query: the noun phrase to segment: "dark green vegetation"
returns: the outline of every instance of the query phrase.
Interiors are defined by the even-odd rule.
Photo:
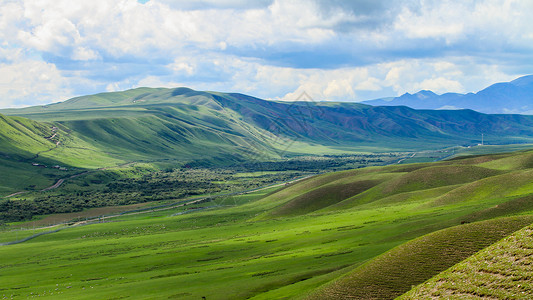
[[[533,269],[531,268],[533,252],[533,228],[530,226],[515,233],[511,236],[497,243],[433,278],[404,295],[400,299],[458,298],[521,299],[533,299]]]
[[[304,298],[324,291],[329,295],[338,295],[351,290],[359,290],[358,284],[364,282],[386,292],[386,298],[402,294],[413,284],[421,283],[500,238],[532,222],[533,172],[533,151],[460,158],[442,162],[374,167],[330,173],[306,179],[279,189],[262,190],[249,195],[235,195],[163,211],[109,218],[107,223],[68,228],[15,245],[1,247],[0,295],[23,298],[35,295],[51,298],[124,298],[243,299],[247,298],[264,299]],[[409,271],[415,279],[407,285],[384,279],[384,274],[402,274],[402,259],[412,267]],[[416,253],[409,261],[406,254]]]
[[[66,170],[59,173],[64,176],[61,188],[44,191],[35,191],[12,196],[0,201],[0,222],[14,222],[34,219],[44,215],[61,213],[80,212],[89,208],[152,202],[162,204],[201,195],[230,194],[287,182],[313,174],[330,171],[393,163],[403,158],[398,154],[365,154],[357,155],[301,156],[278,161],[271,161],[248,163],[224,167],[194,168],[189,165],[181,168],[166,168],[162,170],[153,164],[143,163],[132,163],[118,167],[89,171],[77,171],[77,174],[68,176]],[[38,171],[55,169],[36,167]],[[258,170],[252,173],[247,170]]]

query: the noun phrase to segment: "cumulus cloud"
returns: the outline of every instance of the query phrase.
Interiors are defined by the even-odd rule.
[[[21,107],[31,105],[44,104],[59,101],[71,96],[73,91],[70,89],[68,81],[63,78],[55,66],[46,62],[30,60],[12,62],[8,64],[0,64],[1,75],[0,80],[0,96],[2,107]]]
[[[169,86],[179,84],[201,89],[243,92],[265,98],[290,99],[305,91],[314,98],[324,100],[357,101],[429,89],[439,93],[476,91],[493,82],[508,80],[531,72],[533,65],[533,28],[529,24],[533,14],[533,3],[526,0],[429,1],[425,0],[356,0],[352,1],[332,0],[260,0],[256,1],[228,0],[173,1],[165,0],[72,1],[68,0],[5,0],[0,7],[0,61],[2,65],[1,106],[18,105],[36,103],[67,96],[147,85]],[[37,68],[49,80],[40,82],[38,75],[20,72],[24,68]],[[24,86],[15,82],[33,83]],[[8,73],[20,79],[8,78]]]

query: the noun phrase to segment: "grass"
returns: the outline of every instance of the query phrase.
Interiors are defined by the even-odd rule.
[[[403,295],[398,299],[433,299],[437,298],[456,299],[529,299],[533,298],[533,287],[532,283],[533,273],[531,266],[531,257],[533,253],[533,227],[529,226],[514,233],[510,236],[494,244],[434,277]]]
[[[326,174],[302,180],[279,189],[262,190],[246,195],[239,195],[183,207],[109,219],[109,222],[71,228],[38,237],[22,244],[0,247],[1,262],[0,295],[24,298],[36,295],[46,298],[104,298],[133,297],[137,298],[234,299],[280,299],[305,297],[319,288],[331,294],[360,290],[359,282],[390,283],[384,291],[397,296],[411,288],[410,284],[418,284],[513,231],[532,222],[533,211],[527,207],[532,191],[529,170],[480,167],[482,163],[513,157],[520,161],[529,151],[511,155],[460,159],[432,164],[400,165],[360,169]],[[402,274],[396,283],[386,274],[401,274],[404,264],[414,267],[416,283],[407,282]],[[489,197],[483,196],[502,177],[512,184],[498,186],[498,192]],[[337,205],[363,195],[368,201],[354,201],[343,207]],[[454,201],[436,201],[452,193],[458,196]],[[512,218],[492,219],[504,215],[521,215]],[[466,221],[483,220],[487,221],[460,225]],[[338,198],[328,202],[330,191]],[[358,275],[361,281],[345,280]],[[306,202],[315,209],[306,212]],[[451,248],[451,255],[442,255]]]
[[[411,289],[412,286],[423,282],[486,247],[517,230],[532,223],[533,216],[491,220],[478,223],[457,226],[432,233],[401,245],[370,261],[313,295],[309,299],[392,299]]]

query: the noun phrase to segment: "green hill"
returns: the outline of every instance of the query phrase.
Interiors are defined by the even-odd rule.
[[[533,223],[533,216],[492,220],[476,223],[457,226],[432,233],[401,245],[379,256],[314,294],[308,299],[393,299],[410,290],[412,286],[422,283],[457,263],[529,224]],[[425,295],[420,292],[411,292],[409,299],[425,299],[429,296],[445,296],[447,291],[438,291],[430,292],[435,286],[425,285]],[[440,275],[431,282],[440,286]],[[463,280],[462,286],[466,286]],[[449,281],[446,285],[450,285]]]
[[[367,297],[374,294],[376,299],[389,299],[407,292],[412,286],[427,280],[503,237],[533,222],[532,181],[520,180],[530,175],[522,162],[527,160],[532,150],[513,153],[461,158],[443,162],[366,168],[326,174],[309,178],[283,187],[257,191],[251,194],[227,196],[223,198],[206,198],[203,202],[143,213],[107,216],[106,223],[93,223],[86,226],[70,227],[14,245],[0,246],[1,262],[0,295],[24,298],[38,295],[45,298],[115,298],[120,297],[206,299],[299,299],[307,297]],[[5,242],[31,235],[32,222],[27,222],[28,231],[0,231],[0,241]],[[497,193],[479,197],[496,182],[504,177],[516,184],[497,186]],[[453,201],[439,201],[451,194],[455,195]]]
[[[23,159],[23,158],[30,159],[37,153],[51,150],[56,146],[53,138],[51,138],[53,135],[52,125],[48,124],[43,124],[23,118],[17,117],[8,117],[0,114],[0,153],[4,158],[7,156],[13,156],[14,158]]]
[[[237,159],[252,155],[270,157],[293,154],[340,151],[349,152],[381,148],[381,151],[425,149],[463,144],[477,144],[483,132],[487,142],[498,143],[526,142],[533,140],[533,117],[514,115],[486,115],[470,111],[419,111],[403,107],[375,107],[354,103],[306,102],[287,102],[267,101],[241,94],[196,91],[186,88],[166,89],[138,88],[132,90],[79,97],[62,102],[43,106],[18,109],[0,110],[4,114],[20,116],[38,121],[57,122],[73,133],[77,137],[94,145],[111,156],[132,159],[142,157],[148,160],[158,157],[175,157],[179,159],[190,159],[197,156],[199,151],[203,152],[202,158],[218,158],[232,156]]]
[[[463,298],[484,298],[507,299],[533,299],[533,287],[530,282],[533,275],[531,267],[531,258],[533,246],[533,228],[529,226],[516,232],[510,236],[489,247],[434,277],[403,295],[398,299]]]
[[[519,143],[533,141],[533,117],[514,115],[486,115],[470,111],[419,111],[403,107],[375,107],[354,103],[312,102],[291,102],[268,101],[241,94],[196,91],[185,88],[138,88],[132,90],[79,97],[53,104],[19,109],[3,109],[0,113],[18,117],[2,118],[0,152],[28,158],[36,155],[70,167],[97,168],[135,161],[149,162],[167,160],[179,165],[192,162],[202,165],[216,165],[275,159],[292,155],[415,150],[477,144],[483,132],[488,143]],[[16,130],[20,135],[8,134],[9,130]],[[333,202],[345,200],[335,196]],[[55,135],[52,140],[43,139]]]
[[[419,111],[404,107],[374,107],[355,103],[267,101],[241,94],[197,91],[186,88],[138,88],[132,90],[79,97],[53,104],[19,109],[3,109],[0,113],[10,115],[0,119],[0,153],[5,165],[18,165],[2,174],[14,174],[13,178],[17,178],[17,169],[24,170],[28,184],[14,184],[3,178],[5,195],[34,185],[43,188],[58,177],[45,178],[36,171],[35,182],[31,183],[31,169],[20,165],[21,160],[37,159],[37,163],[64,166],[68,168],[96,169],[134,162],[163,163],[169,166],[205,166],[228,165],[273,160],[305,154],[332,154],[365,152],[410,151],[440,148],[448,146],[477,144],[482,132],[490,143],[520,143],[533,141],[533,117],[513,115],[486,115],[470,111]],[[331,197],[328,205],[320,204],[305,211],[320,209],[331,204],[350,205],[346,195],[351,193],[349,185],[340,188],[347,191]],[[377,191],[380,187],[374,187],[369,193]]]
[[[512,153],[457,158],[433,163],[399,164],[322,174],[287,185],[242,195],[232,194],[225,198],[208,196],[172,207],[159,207],[150,212],[107,216],[109,222],[70,227],[14,245],[0,246],[0,294],[6,297],[117,298],[121,297],[206,299],[287,299],[317,295],[354,297],[361,290],[367,295],[399,295],[513,231],[531,223],[533,212],[532,150]],[[189,89],[142,89],[80,97],[47,106],[2,111],[0,118],[0,192],[7,195],[16,191],[40,191],[64,178],[78,178],[79,182],[67,185],[61,195],[66,207],[85,207],[79,201],[91,202],[95,197],[91,184],[126,189],[130,200],[144,196],[143,190],[127,191],[128,180],[108,184],[131,169],[107,170],[103,168],[141,162],[135,175],[143,179],[141,187],[160,186],[158,191],[189,182],[175,179],[181,170],[165,173],[165,183],[149,176],[157,163],[169,166],[208,166],[248,163],[298,155],[436,148],[460,144],[476,144],[482,132],[495,143],[526,142],[533,138],[533,117],[513,115],[485,115],[470,111],[418,111],[403,107],[374,107],[351,103],[291,103],[263,100],[244,95],[194,91]],[[0,233],[2,243],[30,236],[33,230],[12,231],[10,226],[33,227],[32,221],[6,225]],[[57,193],[47,193],[17,204],[51,203]],[[0,200],[0,213],[10,214],[15,200]],[[412,267],[413,281],[403,280],[406,264]],[[100,199],[119,201],[99,194]],[[207,187],[212,183],[207,179],[202,184]],[[62,170],[41,165],[64,167]]]

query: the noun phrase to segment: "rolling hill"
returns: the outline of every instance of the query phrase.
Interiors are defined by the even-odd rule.
[[[0,247],[1,262],[0,294],[21,298],[35,296],[47,298],[121,298],[128,297],[151,298],[216,299],[318,299],[331,298],[390,299],[409,291],[412,287],[434,277],[446,287],[474,261],[488,260],[486,252],[477,252],[533,222],[531,151],[460,158],[439,162],[375,167],[324,174],[305,179],[282,187],[274,187],[249,194],[236,195],[160,210],[105,217],[108,222],[90,223],[85,226],[65,227],[59,231],[40,236],[23,243]],[[2,231],[0,241],[5,242],[22,235],[24,231]],[[458,263],[451,273],[438,274]],[[519,289],[520,279],[512,288]],[[502,282],[513,286],[513,280]]]
[[[424,149],[458,145],[473,145],[481,142],[481,134],[485,135],[485,143],[521,143],[533,140],[533,117],[516,115],[487,115],[468,110],[458,111],[423,111],[400,107],[374,107],[355,103],[303,102],[286,102],[268,101],[240,94],[194,91],[186,88],[166,89],[140,88],[123,92],[107,93],[75,98],[62,102],[44,106],[19,109],[0,110],[3,114],[14,115],[42,122],[51,122],[78,140],[87,143],[116,160],[137,160],[172,159],[187,160],[202,159],[223,161],[246,160],[252,156],[277,157],[305,153],[373,150],[383,151]],[[67,142],[60,147],[70,147]]]
[[[500,241],[436,276],[427,282],[416,287],[398,299],[420,299],[433,297],[440,298],[488,298],[507,299],[511,298],[528,299],[533,298],[533,289],[531,283],[532,272],[531,267],[531,256],[533,245],[533,229],[531,225],[514,233],[510,236]]]
[[[427,90],[420,91],[414,94],[407,93],[399,97],[387,98],[365,101],[361,103],[378,106],[406,106],[417,109],[470,109],[484,113],[495,114],[533,114],[533,75],[521,77],[509,82],[496,83],[476,93],[461,94],[457,93],[447,93],[439,95]]]
[[[135,162],[162,163],[171,166],[193,165],[198,166],[228,165],[280,159],[303,154],[333,154],[362,152],[413,151],[460,145],[478,145],[483,133],[485,144],[529,143],[533,141],[533,116],[511,115],[486,115],[471,110],[451,111],[416,110],[405,107],[376,107],[355,103],[268,101],[241,94],[197,91],[186,88],[139,88],[122,92],[105,93],[74,98],[66,101],[43,106],[1,110],[0,153],[6,169],[2,174],[10,174],[10,180],[4,179],[4,196],[16,191],[48,187],[61,177],[27,166],[31,162],[48,165],[59,165],[67,168],[95,169]],[[17,170],[24,170],[20,177]],[[32,173],[37,174],[33,183]]]

